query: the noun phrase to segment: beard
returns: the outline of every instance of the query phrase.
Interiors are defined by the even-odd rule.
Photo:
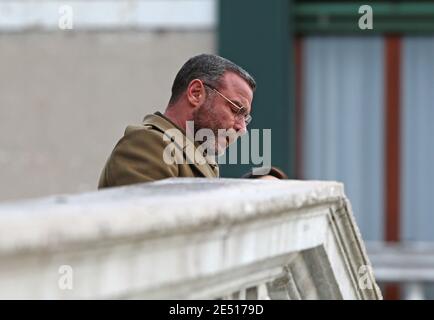
[[[213,137],[207,136],[206,141],[202,144],[207,150],[207,154],[210,154],[219,156],[223,155],[229,145],[236,141],[240,134],[236,132],[233,128],[226,128],[222,120],[222,115],[217,114],[216,110],[213,105],[213,100],[215,99],[208,98],[203,105],[196,109],[193,114],[195,136],[198,131],[202,129],[208,129],[212,131]]]

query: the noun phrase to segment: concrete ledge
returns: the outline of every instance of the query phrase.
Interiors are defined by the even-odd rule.
[[[270,181],[231,179],[170,179],[156,182],[76,195],[65,195],[0,205],[0,298],[72,299],[77,298],[216,298],[345,299],[381,299],[363,244],[341,184],[332,182],[296,181]],[[59,283],[64,275],[60,269],[65,265],[73,272],[72,288],[63,288]]]

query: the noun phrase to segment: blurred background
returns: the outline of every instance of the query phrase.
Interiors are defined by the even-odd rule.
[[[434,217],[430,201],[434,194],[434,20],[434,1],[371,1],[223,0],[71,0],[2,0],[0,8],[0,201],[95,190],[102,167],[127,125],[140,122],[146,114],[164,110],[168,102],[172,82],[178,70],[189,57],[201,53],[217,53],[241,65],[255,76],[258,86],[253,105],[253,120],[251,128],[272,128],[272,164],[282,168],[293,179],[342,180],[364,239],[367,243],[374,270],[387,298],[434,298],[434,262]],[[359,29],[360,6],[367,4],[373,8],[373,29]],[[222,176],[239,177],[251,166],[223,165]]]

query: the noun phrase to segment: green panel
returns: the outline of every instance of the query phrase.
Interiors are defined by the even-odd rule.
[[[291,1],[285,0],[266,1],[262,0],[219,0],[219,54],[233,61],[243,67],[255,77],[258,85],[254,98],[252,109],[253,120],[249,129],[256,128],[263,129],[270,128],[272,133],[272,141],[271,148],[272,152],[271,163],[281,168],[290,176],[294,176],[294,118],[293,114],[294,104],[293,76],[290,67],[290,63],[293,59],[292,42],[292,29],[290,23]],[[250,169],[252,165],[221,165],[222,176],[229,177],[238,177]]]
[[[361,1],[329,2],[324,1],[322,2],[304,0],[302,1],[296,1],[295,10],[295,28],[297,33],[304,34],[347,34],[370,35],[386,33],[417,34],[432,34],[434,31],[434,3],[425,1],[397,2],[387,1],[365,2]],[[363,15],[358,12],[360,5],[368,4],[372,7],[373,13],[373,30],[362,30],[358,28],[358,24],[359,18]]]

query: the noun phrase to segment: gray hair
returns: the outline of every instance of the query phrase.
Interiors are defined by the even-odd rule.
[[[176,76],[172,86],[172,94],[169,103],[169,105],[177,101],[180,96],[187,88],[190,82],[195,79],[199,79],[217,88],[221,86],[220,80],[224,73],[228,71],[235,73],[248,83],[253,92],[256,88],[256,83],[253,77],[245,70],[231,61],[217,55],[211,54],[201,54],[191,58],[181,67]]]

